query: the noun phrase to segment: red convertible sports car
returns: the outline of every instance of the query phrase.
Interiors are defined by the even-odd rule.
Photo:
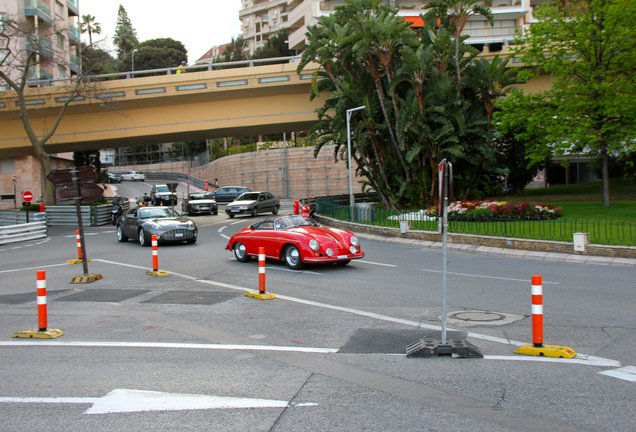
[[[236,259],[240,262],[248,262],[252,257],[257,256],[259,247],[264,247],[266,258],[284,261],[289,268],[296,270],[301,269],[304,264],[335,263],[339,265],[347,265],[351,260],[365,257],[357,238],[351,231],[325,227],[296,215],[279,217],[274,219],[269,218],[244,228],[230,238],[225,249],[234,253]]]

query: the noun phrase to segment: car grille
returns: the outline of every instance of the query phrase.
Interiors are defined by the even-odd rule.
[[[176,229],[178,230],[173,230],[166,232],[162,234],[162,238],[167,241],[171,241],[186,240],[194,237],[195,231],[184,229]]]

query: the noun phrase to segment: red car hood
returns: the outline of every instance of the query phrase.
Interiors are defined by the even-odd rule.
[[[343,230],[325,227],[305,226],[298,227],[287,229],[286,231],[295,233],[316,239],[323,247],[334,247],[336,244],[348,250],[350,244],[349,240],[353,234]]]

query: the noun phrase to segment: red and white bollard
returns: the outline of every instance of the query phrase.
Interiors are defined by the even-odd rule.
[[[273,299],[277,297],[274,294],[266,292],[266,262],[265,247],[258,247],[258,261],[259,283],[259,291],[254,291],[246,292],[245,295],[251,297],[263,300]]]
[[[153,271],[156,272],[159,270],[158,263],[158,244],[157,237],[156,235],[152,235],[152,261]]]
[[[152,270],[147,271],[146,274],[153,276],[168,276],[169,274],[167,271],[159,270],[158,259],[158,241],[156,235],[152,235],[151,239],[152,251]]]
[[[265,294],[266,290],[266,269],[265,248],[263,247],[259,247],[258,252],[259,277],[259,294]]]
[[[82,253],[81,240],[80,231],[78,230],[76,230],[76,241],[78,257],[77,259],[81,261],[82,259]]]
[[[38,331],[43,332],[47,331],[48,324],[47,305],[46,282],[46,274],[44,270],[38,270],[36,275],[37,281],[37,301],[38,323]]]
[[[542,279],[542,275],[532,275],[531,284],[531,299],[532,307],[531,305],[532,321],[532,342],[535,347],[543,347],[543,299],[542,294],[543,290]]]
[[[297,200],[295,200],[293,204],[293,215],[299,215],[300,213],[300,202]]]

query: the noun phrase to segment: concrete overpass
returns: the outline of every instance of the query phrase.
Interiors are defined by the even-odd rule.
[[[49,154],[106,148],[131,147],[140,145],[221,137],[253,135],[307,130],[317,122],[316,108],[323,104],[324,99],[308,100],[313,69],[308,69],[300,75],[296,73],[297,64],[287,63],[274,65],[245,67],[219,70],[190,71],[186,73],[154,76],[94,82],[80,99],[71,103],[57,131],[45,146]],[[32,155],[31,146],[20,120],[14,91],[7,91],[0,94],[0,158]],[[26,98],[30,117],[36,133],[42,135],[48,131],[69,92],[64,85],[28,89]]]

